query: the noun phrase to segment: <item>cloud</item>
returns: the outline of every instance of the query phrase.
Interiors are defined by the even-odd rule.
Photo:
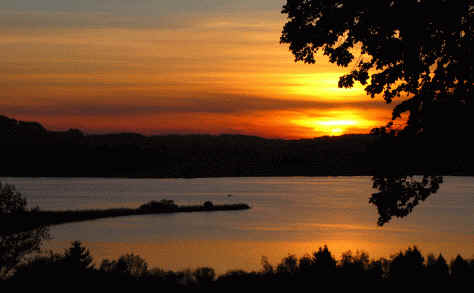
[[[123,14],[144,15],[148,14],[155,15],[194,11],[228,12],[232,12],[236,13],[244,11],[279,10],[286,0],[261,0],[257,1],[253,0],[241,0],[237,1],[221,0],[175,0],[171,1],[155,0],[142,0],[138,1],[122,0],[87,0],[75,1],[53,0],[17,0],[13,1],[0,1],[0,10],[35,11],[68,12],[85,12],[105,11],[117,14]]]
[[[78,12],[55,12],[33,11],[0,11],[0,29],[5,30],[24,30],[31,29],[35,30],[42,29],[69,29],[110,28],[124,28],[128,29],[147,28],[157,28],[176,29],[189,28],[198,24],[199,18],[195,17],[184,17],[181,15],[141,16],[143,17],[122,15],[117,15],[107,12],[90,12],[86,13]]]
[[[95,103],[65,101],[43,100],[45,104],[17,103],[0,103],[1,114],[23,120],[40,122],[50,130],[64,130],[70,128],[77,128],[89,133],[136,132],[149,135],[156,134],[187,134],[191,133],[212,134],[220,134],[224,133],[235,134],[255,135],[270,138],[283,138],[287,139],[308,138],[331,134],[327,129],[321,129],[311,122],[332,118],[339,120],[342,112],[354,116],[360,116],[364,121],[372,124],[344,128],[343,133],[368,133],[371,128],[385,124],[390,117],[390,110],[382,103],[374,101],[363,102],[333,103],[318,101],[271,99],[247,96],[229,95],[218,97],[209,95],[198,97],[157,99],[153,101],[145,101],[131,97],[125,103],[123,99],[118,99],[116,104],[98,97]],[[307,119],[308,125],[292,123],[295,119]]]
[[[317,65],[293,64],[293,58],[285,46],[279,44],[280,33],[284,20],[279,11],[284,0],[245,0],[233,1],[211,0],[177,0],[171,1],[149,0],[134,1],[124,0],[84,0],[75,2],[60,0],[17,0],[0,2],[0,32],[3,38],[0,53],[9,57],[0,62],[0,113],[27,120],[37,120],[54,129],[75,127],[94,132],[124,131],[136,129],[145,133],[165,132],[236,133],[255,134],[273,137],[307,137],[314,134],[314,128],[290,123],[296,119],[310,120],[325,117],[329,111],[347,110],[366,114],[370,121],[383,119],[392,107],[379,100],[370,100],[360,88],[352,91],[335,89],[340,70],[322,58]]]
[[[163,2],[150,0],[140,3],[125,1],[117,1],[121,5],[111,5],[111,0],[99,2],[106,3],[110,5],[88,5],[82,0],[79,6],[61,7],[61,5],[43,5],[39,7],[31,4],[35,2],[45,2],[34,0],[29,5],[25,2],[22,9],[20,4],[12,7],[0,4],[0,30],[55,29],[65,29],[110,28],[133,29],[155,28],[164,29],[189,29],[195,27],[203,29],[217,29],[255,31],[268,31],[273,28],[271,24],[281,26],[283,17],[279,12],[280,6],[268,3],[264,5],[252,5],[237,7],[230,5],[220,5],[223,1],[209,0],[178,0]],[[70,3],[71,1],[59,1]],[[182,5],[176,5],[179,1]]]
[[[344,109],[363,109],[367,111],[387,110],[392,107],[380,101],[337,102],[319,101],[280,99],[276,99],[227,94],[220,97],[216,95],[208,96],[177,98],[170,97],[164,98],[160,97],[155,99],[151,98],[143,100],[130,97],[128,101],[121,98],[114,103],[112,99],[107,99],[108,103],[101,103],[102,98],[97,98],[97,103],[66,101],[62,102],[55,100],[43,105],[36,105],[0,104],[4,112],[26,115],[30,114],[55,116],[56,115],[107,116],[148,115],[190,113],[200,114],[204,113],[217,114],[246,114],[254,112],[265,112],[284,111],[301,112],[310,117],[317,117],[323,115],[319,113]]]

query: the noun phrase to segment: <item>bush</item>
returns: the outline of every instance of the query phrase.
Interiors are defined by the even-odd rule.
[[[178,207],[173,200],[170,200],[164,199],[160,201],[151,201],[140,206],[138,210],[149,212],[158,211],[169,210],[173,210],[178,208]]]
[[[25,198],[22,197],[21,193],[19,193],[13,185],[3,184],[0,181],[0,215],[9,215],[21,213],[26,211],[27,202]]]
[[[214,205],[211,201],[207,201],[203,204],[204,208],[209,209],[213,208],[214,206]]]
[[[148,265],[144,259],[137,255],[131,254],[127,254],[122,256],[116,261],[110,261],[106,259],[102,263],[99,270],[110,273],[114,273],[123,275],[138,279],[144,277],[148,272]]]
[[[215,279],[215,273],[214,269],[207,267],[203,267],[195,270],[193,273],[194,278],[199,285],[203,286],[207,286],[212,283]]]

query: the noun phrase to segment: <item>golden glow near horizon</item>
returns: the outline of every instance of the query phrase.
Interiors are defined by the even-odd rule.
[[[344,111],[328,111],[329,116],[314,118],[309,117],[307,118],[292,120],[291,122],[295,124],[313,129],[316,133],[320,133],[324,135],[336,136],[348,133],[362,133],[374,125],[377,125],[377,121],[373,121],[367,120],[349,110]]]
[[[338,88],[338,81],[340,76],[343,75],[343,71],[337,72],[324,72],[313,74],[300,74],[289,78],[294,85],[289,87],[287,91],[293,94],[302,96],[317,97],[318,99],[329,100],[334,102],[349,101],[356,101],[361,99],[361,97],[365,96],[365,92],[363,88],[360,84],[355,84],[353,88],[348,89],[344,88]],[[325,59],[322,55],[319,57]]]
[[[338,78],[345,72],[322,56],[312,65],[295,63],[286,45],[279,44],[280,32],[285,21],[279,12],[282,3],[267,0],[268,9],[255,11],[226,9],[205,12],[197,1],[181,0],[189,5],[190,12],[181,12],[175,4],[154,2],[130,5],[124,2],[125,9],[112,13],[102,12],[12,11],[10,6],[0,3],[0,16],[4,21],[0,23],[0,54],[9,58],[0,59],[0,114],[23,120],[36,120],[52,130],[79,128],[89,133],[134,131],[149,134],[182,133],[235,133],[282,138],[309,138],[324,135],[338,135],[351,132],[368,133],[371,128],[385,124],[390,118],[390,107],[385,106],[381,99],[371,100],[359,85],[351,89],[338,89]],[[103,4],[113,10],[112,2],[105,0]],[[33,0],[18,0],[29,3],[36,8]],[[232,3],[244,7],[252,4]]]

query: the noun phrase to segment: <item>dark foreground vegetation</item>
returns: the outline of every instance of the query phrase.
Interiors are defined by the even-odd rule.
[[[15,233],[27,231],[42,227],[66,223],[93,220],[103,218],[118,217],[140,215],[189,212],[205,212],[224,211],[245,210],[251,208],[246,204],[237,204],[215,205],[211,201],[206,201],[203,205],[185,206],[179,206],[172,201],[164,199],[160,201],[152,201],[142,205],[137,209],[127,208],[84,210],[54,211],[42,211],[38,209],[27,210],[17,213],[4,214],[0,213],[0,223],[12,223],[8,225],[2,225],[1,232],[6,233]]]
[[[9,276],[0,281],[0,286],[32,284],[48,284],[48,288],[65,288],[63,284],[75,285],[74,287],[96,288],[104,286],[108,288],[125,287],[139,289],[152,288],[164,292],[174,292],[178,290],[225,292],[247,290],[262,290],[263,293],[284,290],[309,290],[314,291],[328,284],[334,290],[354,288],[385,290],[398,288],[408,292],[415,288],[446,287],[445,289],[460,285],[472,285],[474,269],[474,259],[465,259],[458,255],[455,259],[448,263],[442,255],[437,256],[431,255],[424,257],[416,247],[409,248],[404,252],[400,252],[387,259],[370,260],[369,255],[361,251],[354,254],[349,251],[343,254],[337,261],[326,246],[313,253],[300,258],[290,255],[274,266],[262,258],[262,270],[249,272],[240,270],[230,271],[218,277],[212,268],[202,267],[194,270],[170,271],[154,268],[150,269],[145,260],[135,254],[126,254],[115,260],[103,260],[100,265],[95,265],[88,249],[76,240],[63,254],[53,253],[32,257],[16,267]]]
[[[0,176],[57,177],[145,177],[168,178],[220,177],[259,176],[318,176],[373,175],[386,172],[387,166],[403,166],[403,173],[421,173],[428,170],[428,174],[449,175],[474,175],[474,157],[471,151],[474,146],[468,141],[457,144],[463,137],[442,138],[447,132],[441,132],[429,138],[421,138],[417,140],[400,138],[384,138],[379,135],[345,135],[338,137],[326,137],[296,140],[266,139],[252,136],[236,135],[170,135],[148,136],[130,133],[98,135],[87,135],[78,130],[59,132],[46,130],[40,123],[19,121],[0,115],[0,151],[3,155]],[[392,174],[401,170],[390,170]]]

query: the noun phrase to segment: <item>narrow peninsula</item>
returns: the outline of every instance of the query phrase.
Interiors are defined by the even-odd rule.
[[[85,210],[49,211],[34,210],[9,216],[4,219],[0,216],[1,222],[8,223],[12,225],[4,225],[1,232],[12,233],[24,232],[41,227],[63,224],[67,223],[93,220],[105,218],[141,215],[164,214],[190,212],[208,212],[245,210],[250,209],[249,205],[241,203],[231,204],[214,205],[210,200],[201,205],[179,206],[172,200],[168,200],[164,199],[160,201],[151,201],[142,205],[136,209],[130,208],[99,209]]]

